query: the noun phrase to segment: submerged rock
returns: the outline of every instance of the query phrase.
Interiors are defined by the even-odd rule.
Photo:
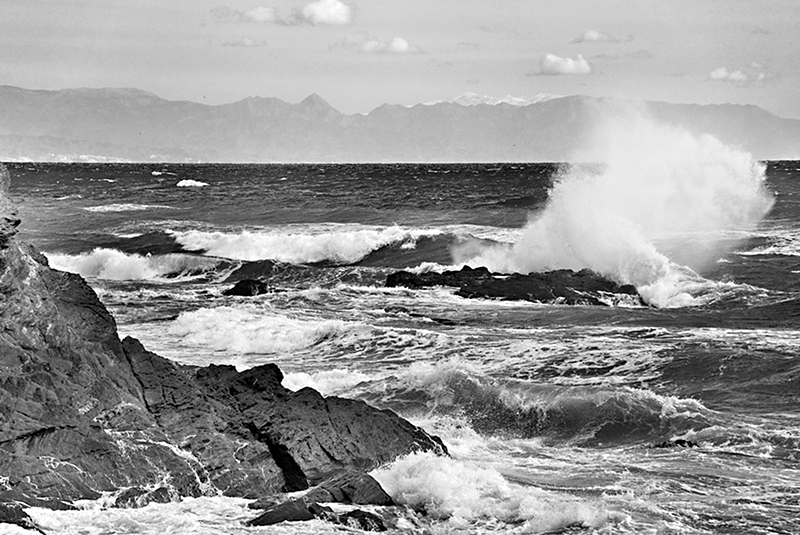
[[[114,320],[93,291],[80,276],[51,269],[43,255],[14,239],[14,212],[0,187],[0,219],[11,222],[2,229],[0,259],[0,503],[19,502],[31,505],[59,507],[72,500],[98,498],[102,493],[134,488],[119,498],[119,506],[137,506],[147,502],[218,493],[247,498],[305,489],[333,474],[356,469],[368,469],[415,450],[446,451],[441,442],[390,411],[379,411],[359,401],[323,396],[308,388],[295,393],[281,386],[282,374],[275,365],[264,365],[240,373],[232,366],[185,367],[148,351],[134,338],[119,339]]]
[[[135,508],[142,507],[150,503],[168,503],[173,500],[168,488],[162,486],[153,490],[149,490],[139,487],[133,487],[122,492],[117,496],[114,503],[115,507],[126,508]]]
[[[651,448],[661,449],[674,448],[690,448],[699,447],[698,443],[689,440],[683,439],[674,439],[660,442],[650,445]]]
[[[367,531],[373,531],[378,532],[387,531],[387,528],[382,518],[375,514],[361,510],[354,510],[338,516],[338,523],[350,527]]]
[[[223,295],[234,296],[255,296],[270,292],[271,290],[270,286],[266,283],[262,281],[251,279],[239,280],[233,287],[223,291]]]
[[[604,294],[625,294],[639,297],[636,288],[631,285],[620,285],[586,269],[577,272],[570,270],[559,270],[541,273],[519,274],[495,274],[484,267],[472,268],[467,266],[457,271],[446,271],[442,273],[430,272],[415,274],[405,271],[393,273],[387,276],[386,287],[395,287],[399,286],[417,289],[438,286],[457,287],[456,295],[468,298],[491,298],[505,300],[519,300],[548,303],[553,302],[574,305],[606,305],[602,298]]]

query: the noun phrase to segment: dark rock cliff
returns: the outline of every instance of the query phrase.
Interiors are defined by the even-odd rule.
[[[302,489],[345,470],[370,468],[417,449],[445,452],[443,443],[389,411],[380,411],[358,401],[323,396],[308,388],[295,393],[281,386],[282,374],[274,364],[239,372],[230,366],[189,367],[180,365],[149,352],[136,339],[119,340],[114,320],[82,277],[50,269],[44,256],[13,238],[19,221],[7,194],[9,175],[0,163],[0,501],[68,508],[70,500],[98,497],[100,492],[129,489],[132,504],[217,493],[252,498],[280,491]]]

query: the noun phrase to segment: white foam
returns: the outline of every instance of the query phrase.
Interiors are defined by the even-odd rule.
[[[94,206],[82,208],[87,211],[98,213],[113,212],[142,211],[154,209],[174,209],[174,207],[162,205],[153,205],[130,203],[116,203],[113,204]]]
[[[695,273],[719,258],[724,241],[719,238],[725,231],[754,229],[772,205],[773,199],[765,187],[765,167],[750,156],[707,135],[697,136],[675,126],[655,123],[639,110],[615,109],[600,126],[594,152],[585,156],[605,162],[603,169],[577,166],[565,168],[552,190],[545,209],[533,217],[514,246],[493,246],[468,261],[473,266],[485,265],[494,271],[523,272],[589,268],[618,282],[637,285],[646,301],[659,306],[680,306],[691,303],[692,294],[686,291],[685,280],[691,286],[701,278]]]
[[[186,498],[181,501],[163,504],[152,503],[139,509],[117,508],[108,508],[102,500],[83,503],[84,509],[76,511],[55,511],[39,508],[28,509],[28,513],[44,532],[62,535],[90,535],[113,534],[162,535],[166,534],[185,535],[228,535],[253,533],[253,529],[244,527],[243,522],[256,516],[257,512],[247,509],[248,500],[236,498],[212,497]],[[334,529],[326,530],[325,524],[320,521],[314,521],[314,526],[324,532],[332,533]],[[277,533],[304,533],[302,529],[285,529]]]
[[[198,231],[174,232],[175,239],[188,250],[204,250],[207,254],[229,258],[249,261],[267,259],[292,263],[311,263],[325,261],[348,263],[356,262],[379,248],[392,244],[407,241],[413,241],[423,236],[441,234],[438,230],[406,229],[398,226],[386,227],[375,227],[347,225],[327,225],[316,228],[302,226],[295,231],[286,231],[285,227],[279,229],[247,230],[237,233],[210,232]]]
[[[776,228],[761,232],[761,236],[766,236],[769,242],[767,245],[747,251],[737,251],[737,254],[744,255],[769,255],[792,256],[800,256],[800,232],[795,228]]]
[[[296,391],[306,387],[313,388],[325,396],[334,395],[340,395],[346,392],[355,386],[366,381],[369,381],[372,377],[356,370],[336,369],[310,373],[303,372],[285,373],[282,385],[291,390]]]
[[[179,181],[176,185],[178,187],[202,187],[210,185],[207,183],[190,179],[184,179]]]
[[[376,470],[372,474],[397,503],[423,510],[432,518],[446,520],[451,527],[466,530],[483,520],[496,520],[513,525],[524,522],[523,532],[544,532],[558,530],[574,525],[595,528],[614,520],[614,515],[607,513],[593,503],[529,486],[524,486],[509,482],[497,470],[474,463],[436,455],[427,452],[412,454],[397,460],[388,467]]]
[[[193,347],[215,350],[235,355],[250,354],[270,354],[290,352],[312,346],[332,337],[341,337],[354,332],[370,331],[366,325],[335,320],[296,319],[281,315],[267,308],[249,305],[225,306],[183,312],[168,327],[169,334],[179,337],[183,345]]]
[[[46,255],[51,266],[56,269],[79,274],[84,277],[112,280],[152,280],[161,278],[166,275],[188,273],[188,277],[196,276],[203,271],[213,269],[221,260],[193,255],[180,254],[152,255],[127,254],[114,249],[96,248],[92,252],[75,255],[48,253]]]

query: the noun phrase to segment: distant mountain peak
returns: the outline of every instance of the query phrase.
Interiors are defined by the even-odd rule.
[[[464,106],[491,105],[508,104],[514,106],[525,106],[557,98],[561,96],[542,93],[527,97],[516,97],[509,95],[502,97],[494,97],[486,95],[480,95],[472,92],[468,92],[458,96],[438,101],[426,103],[426,105],[433,105],[441,103],[449,103],[458,104]]]
[[[309,118],[314,117],[321,117],[330,120],[341,115],[342,114],[316,93],[312,93],[296,105],[301,112],[302,113]]]
[[[312,93],[300,102],[298,105],[307,108],[313,107],[314,108],[333,108],[329,103],[316,93]]]

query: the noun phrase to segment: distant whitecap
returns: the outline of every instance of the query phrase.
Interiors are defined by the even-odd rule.
[[[199,187],[208,186],[209,184],[207,183],[190,179],[184,179],[179,181],[176,185],[178,187]]]

